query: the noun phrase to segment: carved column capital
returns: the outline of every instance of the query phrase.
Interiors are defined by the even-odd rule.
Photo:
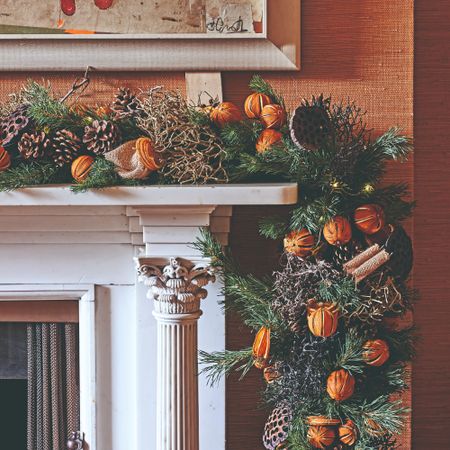
[[[207,297],[207,291],[203,288],[209,283],[215,281],[215,277],[211,268],[206,262],[195,262],[181,258],[176,258],[172,257],[167,260],[160,260],[149,258],[136,258],[138,276],[139,280],[149,287],[148,298],[154,299],[155,314],[187,314],[199,312],[201,300]]]

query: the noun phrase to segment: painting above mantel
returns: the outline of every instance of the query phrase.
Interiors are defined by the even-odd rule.
[[[5,0],[0,7],[0,34],[25,34],[52,35],[83,35],[87,37],[94,34],[142,35],[142,37],[153,35],[177,35],[190,34],[199,36],[212,35],[216,37],[246,36],[258,34],[263,34],[266,0],[235,0],[231,2],[224,0],[191,0],[183,8],[178,0],[171,0],[162,2],[155,0],[93,0],[86,1],[66,0],[41,0],[37,2],[30,0]]]
[[[35,2],[28,0],[7,0],[0,3],[0,71],[52,70],[63,71],[81,70],[90,65],[98,70],[167,71],[195,71],[264,70],[298,70],[300,66],[300,2],[296,0],[192,0],[184,2],[173,0],[163,2],[154,0],[42,0]]]

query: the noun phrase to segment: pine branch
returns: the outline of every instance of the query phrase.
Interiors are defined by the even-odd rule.
[[[11,191],[29,186],[33,186],[68,182],[70,177],[65,170],[58,167],[51,163],[41,163],[33,162],[28,164],[22,163],[5,171],[0,173],[0,192],[7,191]]]
[[[367,365],[366,364],[363,357],[363,347],[364,339],[353,330],[350,330],[346,335],[344,341],[340,345],[332,370],[336,370],[340,368],[343,368],[351,372],[358,374],[363,372]]]
[[[384,174],[386,169],[385,162],[391,160],[405,161],[412,151],[412,142],[407,136],[400,135],[398,129],[392,128],[373,142],[369,142],[363,149],[358,158],[355,167],[353,183],[362,187],[364,183],[369,183],[376,184]]]
[[[252,275],[243,275],[241,270],[236,263],[227,253],[217,241],[209,230],[203,229],[200,236],[192,246],[201,252],[203,256],[211,259],[212,263],[218,272],[222,276],[224,283],[223,294],[226,298],[226,308],[232,309],[238,312],[242,317],[245,324],[254,329],[258,329],[262,326],[269,326],[274,328],[278,328],[280,323],[280,318],[273,309],[271,304],[273,287],[270,279],[260,279]]]
[[[271,279],[261,280],[251,275],[244,276],[234,273],[225,272],[225,285],[224,292],[227,300],[226,307],[238,312],[246,325],[256,330],[262,326],[266,326],[275,329],[282,327],[282,322],[280,317],[274,310],[271,305],[272,295],[272,287],[270,283]]]
[[[51,130],[58,130],[67,128],[77,132],[83,128],[82,118],[72,111],[66,104],[55,98],[49,88],[32,81],[30,81],[24,90],[24,95],[28,106],[27,113],[32,119],[39,129],[49,128]]]
[[[287,228],[287,223],[285,219],[279,216],[273,216],[271,217],[267,217],[262,219],[259,223],[259,230],[261,235],[267,238],[276,240],[284,237],[287,232],[288,226]]]
[[[274,146],[272,149],[261,154],[254,154],[240,153],[238,160],[234,163],[234,167],[229,167],[230,178],[234,181],[242,181],[257,176],[266,182],[271,179],[275,179],[279,181],[291,180],[290,172],[292,165],[292,160],[287,154],[285,150]]]
[[[380,396],[379,398],[370,403],[364,402],[361,406],[361,414],[366,419],[371,419],[383,428],[387,432],[391,434],[396,434],[400,433],[404,425],[404,416],[409,412],[408,408],[402,406],[402,402],[400,400],[394,401],[388,396]]]
[[[293,211],[290,223],[290,229],[297,230],[304,228],[308,229],[312,233],[316,233],[320,231],[324,224],[339,213],[339,208],[340,199],[336,196],[331,197],[321,197],[311,201],[304,206],[300,206],[293,210]]]
[[[253,365],[252,349],[249,348],[237,351],[226,350],[222,352],[217,352],[209,353],[202,351],[199,352],[200,364],[207,366],[199,372],[205,374],[209,385],[213,386],[218,383],[223,376],[227,377],[233,372],[241,372],[240,379],[244,378]]]
[[[399,134],[400,130],[394,127],[390,129],[376,140],[373,145],[378,152],[383,155],[384,159],[390,159],[400,161],[406,161],[413,150],[413,145],[412,141],[409,137]]]
[[[272,86],[259,75],[254,75],[249,83],[249,87],[252,91],[264,94],[269,96],[273,102],[280,105],[285,109],[285,104],[283,96],[275,91]]]
[[[341,408],[344,415],[351,418],[356,422],[362,438],[367,438],[371,436],[366,430],[371,420],[380,427],[382,432],[392,435],[400,433],[404,425],[404,417],[409,412],[408,408],[402,406],[401,400],[394,400],[388,395],[381,395],[372,401],[363,400],[357,401],[353,399],[347,402],[341,404]]]
[[[80,183],[72,186],[71,189],[74,193],[82,193],[92,189],[101,189],[109,187],[127,185],[132,186],[145,184],[139,180],[126,180],[122,178],[116,173],[114,164],[111,162],[103,158],[97,158],[94,163],[88,177]]]
[[[341,314],[347,316],[360,307],[362,300],[359,292],[352,279],[341,273],[339,278],[334,279],[332,283],[330,280],[323,280],[318,283],[316,296],[320,301],[334,303],[338,305],[341,309]]]
[[[383,207],[386,217],[388,223],[394,223],[402,221],[409,217],[412,213],[415,206],[415,202],[405,200],[404,197],[409,197],[410,195],[407,184],[405,183],[397,183],[384,187],[375,189],[372,193],[368,194],[365,200],[371,202],[379,204]]]
[[[391,361],[410,361],[416,356],[416,350],[417,340],[415,327],[411,327],[398,332],[393,332],[389,330],[383,329],[380,330],[380,338],[385,339],[389,346],[391,357],[390,356]]]

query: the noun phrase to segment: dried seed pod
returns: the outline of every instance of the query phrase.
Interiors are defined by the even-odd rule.
[[[302,150],[313,151],[318,149],[324,145],[329,138],[331,130],[331,122],[327,111],[324,105],[317,105],[301,104],[295,111],[291,118],[290,127],[291,137],[294,143]]]
[[[344,369],[339,369],[341,370],[334,371],[330,374],[327,380],[327,391],[330,397],[335,400],[339,402],[343,401],[349,398],[353,395],[355,387],[355,378],[351,374],[351,373]]]
[[[286,404],[281,404],[274,409],[270,415],[265,425],[263,439],[263,444],[267,450],[276,450],[280,449],[287,439],[293,415],[290,407]]]

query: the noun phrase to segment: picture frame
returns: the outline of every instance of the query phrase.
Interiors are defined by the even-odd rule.
[[[261,33],[237,34],[155,34],[140,35],[126,34],[61,35],[39,34],[0,34],[0,71],[78,71],[89,66],[101,71],[182,71],[186,72],[201,71],[263,71],[278,70],[295,71],[300,69],[301,0],[264,0],[263,29]]]

